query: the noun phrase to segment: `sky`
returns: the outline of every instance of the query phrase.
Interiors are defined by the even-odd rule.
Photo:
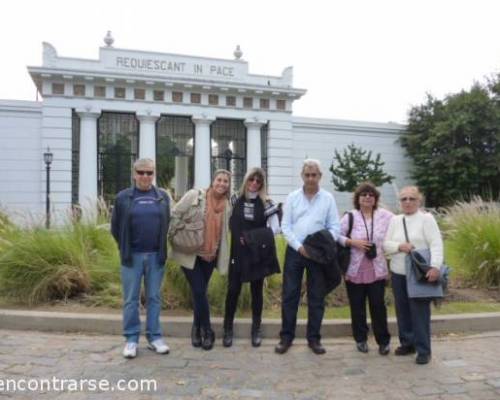
[[[114,47],[119,48],[232,59],[235,47],[239,44],[252,74],[279,75],[288,66],[294,66],[294,87],[307,89],[307,94],[293,104],[295,116],[383,122],[406,122],[409,107],[425,102],[426,92],[440,98],[470,87],[475,81],[484,82],[487,77],[500,72],[500,0],[324,0],[265,0],[242,1],[238,0],[151,0],[131,1],[127,0],[45,1],[14,0],[3,2],[0,11],[0,100],[35,100],[36,90],[25,67],[42,65],[42,41],[51,42],[60,56],[96,59],[106,31],[111,30],[115,40]]]

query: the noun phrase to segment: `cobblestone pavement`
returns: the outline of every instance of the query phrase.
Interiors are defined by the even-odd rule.
[[[67,379],[66,389],[74,389],[75,379],[106,379],[110,385],[117,385],[120,379],[156,379],[157,391],[102,391],[98,392],[78,391],[53,392],[44,388],[42,392],[0,392],[0,398],[83,399],[103,398],[110,399],[324,399],[374,400],[439,399],[473,399],[477,400],[500,399],[500,332],[469,336],[450,336],[433,338],[433,359],[429,365],[419,366],[414,363],[414,356],[397,357],[392,354],[386,357],[378,355],[375,344],[371,342],[371,350],[367,355],[357,352],[350,338],[325,340],[326,354],[321,356],[314,355],[306,346],[304,340],[297,340],[287,354],[279,356],[274,353],[275,340],[267,339],[259,349],[253,349],[248,340],[240,339],[229,349],[222,348],[220,338],[212,352],[192,348],[188,339],[175,338],[168,341],[171,348],[170,355],[157,355],[146,348],[144,341],[141,342],[138,357],[133,360],[126,360],[121,357],[122,339],[116,336],[97,336],[0,330],[0,388],[8,379],[41,385],[41,379]]]

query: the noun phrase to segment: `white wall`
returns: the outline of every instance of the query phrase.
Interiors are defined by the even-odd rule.
[[[53,154],[53,162],[51,166],[51,209],[57,212],[66,212],[71,204],[71,177],[72,143],[72,112],[71,107],[53,98],[44,99],[42,113],[40,139],[40,153],[44,153],[48,146]],[[45,195],[46,175],[45,170],[42,170],[39,179],[42,184],[42,189],[40,193],[40,201],[45,205]]]
[[[323,172],[322,187],[334,193],[340,213],[352,208],[352,194],[336,192],[331,181],[332,174],[329,169],[333,159],[335,149],[341,151],[351,143],[368,150],[372,150],[374,157],[377,153],[381,153],[381,160],[386,163],[383,168],[385,172],[396,177],[394,184],[385,184],[381,189],[381,202],[393,209],[397,206],[396,188],[401,187],[409,183],[409,160],[405,157],[404,152],[400,145],[396,142],[404,126],[392,123],[380,123],[293,117],[293,166],[292,187],[298,187],[302,185],[300,174],[302,163],[305,158],[314,158],[321,161]]]
[[[284,201],[289,192],[302,185],[300,174],[302,162],[306,157],[320,159],[324,171],[322,187],[334,193],[341,213],[352,207],[352,194],[335,192],[331,180],[330,167],[335,149],[341,150],[351,143],[381,154],[385,172],[396,176],[395,184],[382,186],[382,202],[393,208],[397,205],[395,189],[409,183],[409,161],[404,155],[404,151],[397,142],[400,133],[404,126],[390,123],[386,124],[365,122],[293,117],[288,113],[266,112],[257,112],[250,110],[240,110],[193,107],[189,105],[176,105],[163,108],[163,112],[182,114],[204,112],[214,116],[248,118],[258,115],[260,120],[269,121],[268,158],[269,194],[277,201]],[[120,103],[106,100],[97,103],[88,99],[48,98],[43,103],[20,101],[0,101],[0,201],[0,205],[12,211],[23,209],[43,216],[45,208],[45,171],[42,155],[48,145],[54,155],[51,176],[52,210],[67,210],[71,203],[71,108],[82,108],[86,105],[94,109],[121,109],[131,111],[140,111],[138,105],[133,102]],[[156,104],[152,110],[160,114]]]
[[[41,132],[42,112],[41,103],[28,101],[0,100],[0,207],[8,210],[10,214],[16,215],[20,210],[29,210],[35,214],[42,211],[44,205],[41,201],[41,194],[42,183],[40,179],[41,174],[44,169],[41,147]]]

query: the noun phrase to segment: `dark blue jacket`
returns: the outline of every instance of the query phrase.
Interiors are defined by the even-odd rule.
[[[130,208],[133,200],[134,188],[128,188],[119,192],[116,198],[111,220],[111,232],[118,245],[120,253],[121,264],[130,267],[132,259],[131,254],[130,231]],[[160,210],[161,214],[159,260],[161,265],[165,264],[167,257],[167,233],[169,228],[170,218],[170,198],[166,192],[153,186],[155,192],[155,196],[160,205]]]

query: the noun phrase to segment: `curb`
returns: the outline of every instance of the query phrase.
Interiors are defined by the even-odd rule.
[[[21,330],[32,330],[50,332],[74,332],[113,335],[122,335],[122,317],[118,314],[98,314],[19,310],[0,310],[0,329]],[[459,333],[473,333],[493,331],[497,330],[500,325],[500,312],[495,313],[438,315],[432,317],[432,334]],[[160,322],[167,337],[190,337],[192,317],[161,317]],[[349,319],[340,319],[336,320],[324,320],[322,326],[322,337],[329,338],[351,336],[351,327]],[[278,338],[282,320],[276,319],[264,319],[262,323],[262,332],[264,338]],[[235,319],[234,334],[236,338],[249,337],[251,326],[251,318]],[[297,337],[305,337],[307,320],[299,319],[297,323]],[[218,338],[222,335],[222,318],[212,318],[212,324]],[[397,327],[395,318],[391,317],[389,321],[389,329],[392,335],[397,335]]]

